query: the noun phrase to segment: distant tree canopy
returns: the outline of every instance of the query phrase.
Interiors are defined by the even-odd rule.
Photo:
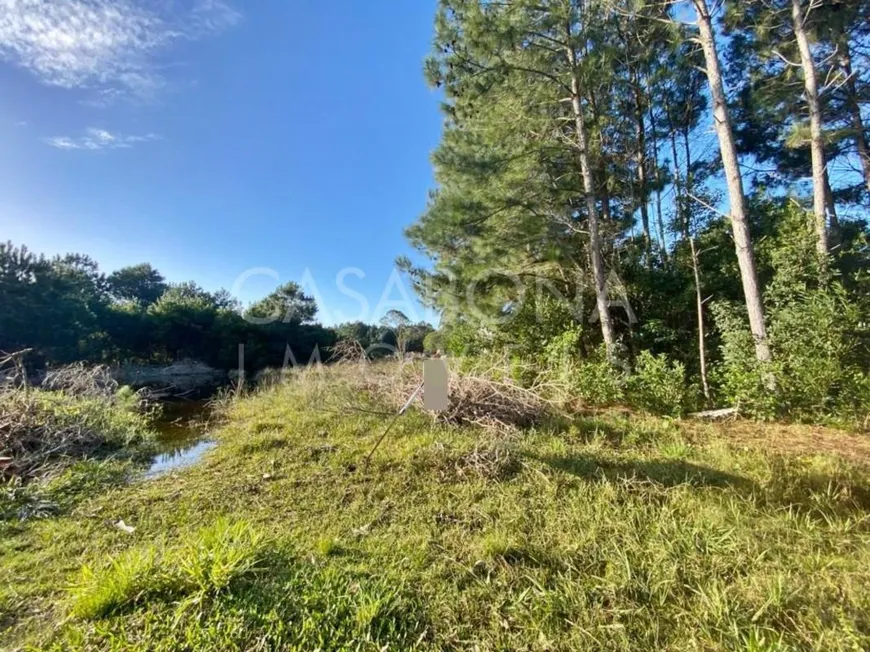
[[[156,302],[164,293],[168,287],[163,276],[147,262],[141,264],[125,267],[110,274],[106,280],[109,293],[117,300],[128,300],[146,306]]]
[[[288,282],[280,287],[263,299],[253,304],[246,312],[246,316],[259,323],[273,323],[279,321],[285,323],[309,323],[313,321],[317,311],[317,307],[313,298],[305,295],[299,285],[294,282]]]
[[[226,291],[209,292],[193,282],[170,283],[148,263],[128,266],[104,276],[94,259],[76,254],[49,258],[10,243],[0,243],[0,351],[33,350],[27,359],[36,366],[68,363],[81,360],[97,363],[167,363],[184,358],[194,358],[219,368],[230,369],[239,366],[239,344],[244,345],[243,363],[248,370],[329,359],[330,349],[338,339],[357,339],[365,346],[382,343],[385,355],[396,345],[395,333],[381,325],[346,324],[332,330],[315,322],[317,307],[313,298],[305,294],[299,285],[290,281],[245,309]],[[433,328],[425,323],[407,327],[408,350],[422,350],[422,338]]]
[[[389,311],[377,326],[357,321],[341,324],[335,327],[336,336],[340,340],[354,340],[360,343],[372,358],[383,357],[402,350],[406,353],[425,351],[424,339],[436,330],[429,324],[424,322],[412,323],[401,311]],[[400,344],[397,329],[401,330],[404,349]]]

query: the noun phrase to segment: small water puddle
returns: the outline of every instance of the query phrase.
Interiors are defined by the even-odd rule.
[[[215,447],[217,443],[213,441],[199,441],[188,448],[179,448],[167,453],[162,453],[155,456],[150,467],[146,473],[146,477],[150,478],[162,475],[191,465],[198,461],[205,453]]]
[[[217,443],[207,439],[205,420],[207,409],[206,402],[195,402],[165,403],[161,417],[153,426],[158,433],[157,453],[145,475],[148,479],[187,467],[195,463],[208,451],[215,447]]]

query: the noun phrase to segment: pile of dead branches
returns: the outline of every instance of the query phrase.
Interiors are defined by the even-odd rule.
[[[47,371],[41,385],[44,390],[61,391],[73,396],[93,398],[111,398],[117,393],[118,384],[107,365],[88,366],[84,363],[80,362]]]
[[[438,421],[456,425],[476,425],[489,431],[507,432],[539,424],[556,414],[556,406],[532,389],[527,389],[508,381],[455,372],[451,372],[448,397],[449,401],[447,410],[433,414]],[[419,365],[408,364],[385,366],[383,370],[362,374],[361,388],[378,402],[400,409],[422,383],[422,373]],[[423,407],[423,392],[419,392],[412,404]]]
[[[551,412],[552,406],[535,392],[511,383],[481,377],[456,374],[452,376],[449,387],[449,405],[447,410],[438,417],[447,422],[457,424],[472,424],[493,430],[508,430],[532,426],[542,422]]]
[[[4,351],[0,351],[0,388],[24,387],[29,383],[28,378],[27,369],[24,361],[26,357],[33,349],[25,349],[11,354]]]
[[[99,452],[132,451],[139,445],[152,440],[153,434],[148,427],[148,420],[133,409],[102,398],[83,398],[60,392],[50,392],[39,389],[0,389],[0,477],[16,476],[24,479],[42,476],[52,469],[60,468],[75,460],[89,457]]]
[[[364,362],[368,360],[367,352],[360,342],[354,339],[345,339],[339,341],[330,348],[331,358],[334,363],[339,364],[347,364]]]
[[[0,454],[0,470],[4,476],[32,477],[41,475],[52,461],[78,451],[91,449],[95,434],[74,423],[60,424],[46,418],[46,411],[30,395],[20,391],[4,391],[0,397]]]
[[[50,370],[43,377],[38,387],[33,387],[21,373],[20,356],[4,367],[5,377],[14,377],[14,381],[0,385],[0,477],[15,477],[26,479],[40,476],[73,460],[89,456],[100,450],[116,450],[148,440],[152,437],[143,407],[149,404],[143,393],[118,392],[118,385],[107,366],[90,367],[81,363]]]

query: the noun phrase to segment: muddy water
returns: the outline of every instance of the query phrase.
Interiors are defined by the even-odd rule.
[[[194,464],[208,451],[217,446],[216,442],[209,439],[206,424],[208,414],[206,401],[170,402],[164,404],[162,416],[153,426],[158,433],[157,450],[145,477],[153,478]]]

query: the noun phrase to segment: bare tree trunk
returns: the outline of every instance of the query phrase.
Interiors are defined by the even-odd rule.
[[[838,46],[840,65],[846,77],[846,104],[849,112],[851,125],[855,140],[857,151],[862,164],[863,174],[866,187],[870,192],[870,147],[868,147],[866,132],[857,98],[857,87],[855,81],[855,76],[852,69],[851,53],[846,35],[841,35]]]
[[[821,258],[826,258],[828,253],[827,222],[827,201],[825,173],[826,167],[821,116],[815,67],[807,35],[804,26],[804,17],[800,0],[791,0],[793,28],[800,53],[804,79],[805,94],[810,118],[814,220],[817,242],[817,249]]]
[[[713,105],[714,124],[720,145],[720,153],[725,171],[730,203],[731,223],[750,326],[754,340],[757,359],[762,362],[770,361],[771,355],[766,330],[764,315],[748,221],[746,203],[729,110],[725,96],[714,32],[706,0],[692,0],[698,17],[699,35],[705,58],[706,69]]]
[[[677,195],[677,208],[684,235],[684,237],[689,241],[696,299],[696,309],[698,325],[698,341],[699,369],[704,397],[709,406],[711,395],[708,379],[706,352],[706,334],[700,271],[699,266],[699,257],[691,230],[690,219],[690,213],[688,209],[688,197],[692,193],[691,176],[691,160],[687,134],[684,135],[686,146],[686,171],[685,186],[681,177],[678,159],[677,136],[668,105],[667,112],[671,132],[670,139],[674,170],[674,179]]]
[[[605,265],[603,257],[594,181],[588,152],[587,135],[582,106],[579,80],[576,72],[577,58],[573,46],[569,45],[567,49],[568,59],[571,69],[571,102],[575,124],[575,135],[582,180],[586,203],[590,243],[590,256],[596,300],[604,343],[608,357],[613,361],[616,357],[616,339],[612,320],[609,311],[609,303],[606,285]]]
[[[692,265],[696,298],[696,306],[698,325],[698,345],[699,353],[700,373],[705,400],[709,403],[711,399],[711,395],[708,380],[706,357],[705,326],[704,311],[703,307],[704,303],[701,290],[701,281],[698,255],[693,236],[687,225],[687,235],[689,242],[692,261]]]
[[[656,128],[652,104],[652,99],[651,88],[648,91],[648,106],[649,120],[651,129],[652,155],[654,170],[654,177],[656,185],[656,217],[658,236],[662,252],[663,260],[668,263],[668,254],[663,217],[662,208],[661,176],[658,163],[658,136]]]
[[[651,267],[652,262],[651,249],[651,236],[648,206],[648,185],[646,177],[646,149],[644,115],[642,97],[638,80],[634,79],[635,87],[634,91],[635,97],[637,152],[636,151],[637,177],[640,195],[639,200],[644,242],[644,247],[647,267]]]

